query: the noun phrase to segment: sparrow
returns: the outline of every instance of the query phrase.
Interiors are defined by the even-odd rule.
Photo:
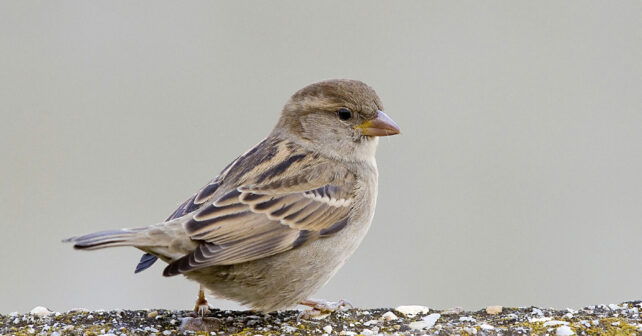
[[[144,227],[99,232],[65,239],[81,250],[91,250],[120,246],[133,246],[145,252],[134,272],[139,272],[148,268],[159,258],[168,264],[163,271],[164,276],[182,275],[201,284],[196,310],[202,311],[207,307],[203,292],[205,288],[213,296],[236,301],[257,311],[268,312],[292,307],[298,304],[327,306],[308,297],[325,285],[354,252],[368,231],[374,216],[377,194],[378,174],[375,153],[379,137],[401,133],[397,124],[383,112],[383,106],[375,91],[365,83],[356,80],[334,79],[311,84],[294,93],[283,108],[276,126],[265,139],[227,165],[219,175],[183,203],[163,222]]]

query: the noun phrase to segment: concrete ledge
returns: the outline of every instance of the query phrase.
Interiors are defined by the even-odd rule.
[[[264,315],[246,311],[212,311],[203,319],[197,318],[190,311],[146,310],[133,311],[127,310],[101,311],[76,310],[62,313],[52,312],[42,307],[36,307],[32,312],[25,314],[13,313],[0,316],[0,335],[99,335],[103,334],[122,335],[174,335],[189,334],[212,335],[324,335],[368,335],[383,334],[406,335],[436,334],[443,335],[589,335],[642,335],[642,301],[631,301],[620,304],[590,306],[577,310],[570,309],[558,310],[532,307],[524,308],[489,307],[484,310],[468,312],[455,309],[449,311],[428,309],[422,306],[403,306],[387,309],[348,309],[309,319],[298,319],[299,311],[286,311]]]

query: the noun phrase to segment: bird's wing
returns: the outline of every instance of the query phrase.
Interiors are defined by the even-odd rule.
[[[241,184],[224,193],[217,193],[209,202],[192,213],[184,223],[185,230],[190,237],[201,243],[194,251],[170,264],[163,274],[170,276],[214,265],[231,265],[274,255],[297,247],[311,240],[331,235],[342,229],[347,224],[349,212],[354,202],[355,175],[343,166],[321,158],[315,154],[292,150],[292,145],[277,144],[276,154],[245,171]],[[242,164],[237,169],[248,168]],[[225,185],[225,180],[220,182]]]
[[[166,222],[185,216],[199,209],[207,204],[207,203],[218,189],[224,176],[228,172],[230,167],[234,165],[237,161],[244,156],[240,156],[229,164],[216,178],[211,181],[195,194],[182,203],[165,221]],[[152,266],[158,259],[158,257],[149,253],[144,253],[141,258],[135,269],[135,273],[141,272]],[[254,147],[251,151],[262,144],[264,142],[261,142]]]

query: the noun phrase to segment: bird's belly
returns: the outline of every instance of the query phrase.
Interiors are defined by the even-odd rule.
[[[323,286],[339,269],[356,249],[369,229],[374,212],[374,197],[373,204],[351,221],[344,229],[329,237],[321,238],[292,250],[266,258],[235,265],[210,267],[185,274],[185,276],[200,283],[211,291],[213,295],[223,298],[234,300],[258,310],[265,311],[270,311],[292,307],[302,300],[307,298]]]

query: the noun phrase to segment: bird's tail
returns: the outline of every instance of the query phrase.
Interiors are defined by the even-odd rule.
[[[126,229],[103,231],[75,237],[68,238],[62,241],[74,243],[74,248],[78,249],[91,250],[121,246],[133,246],[140,247],[156,245],[147,232],[147,228],[137,228],[133,229]]]

